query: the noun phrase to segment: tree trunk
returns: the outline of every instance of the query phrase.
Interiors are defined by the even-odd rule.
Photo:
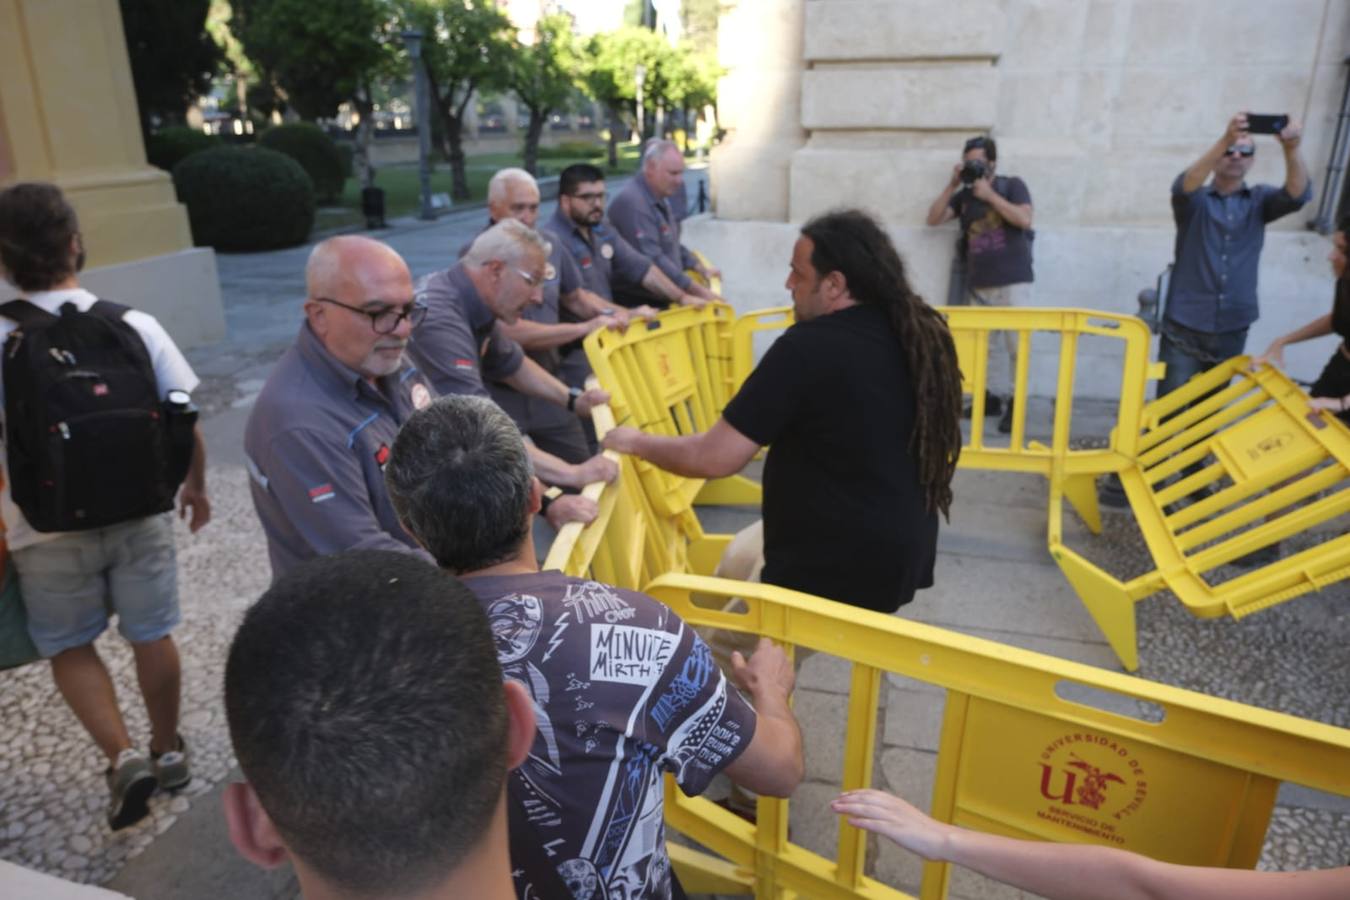
[[[529,107],[529,117],[527,129],[524,141],[523,156],[523,168],[532,175],[537,175],[538,150],[544,123],[548,116],[548,110],[537,110]]]
[[[618,168],[617,147],[617,133],[620,123],[620,119],[617,109],[613,106],[608,107],[609,121],[607,148],[608,167],[612,170]]]
[[[375,168],[371,160],[371,152],[374,131],[373,104],[367,87],[351,99],[359,116],[357,135],[354,147],[354,160],[355,173],[362,188],[374,187]]]

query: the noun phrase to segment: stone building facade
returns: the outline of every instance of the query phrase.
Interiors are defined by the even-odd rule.
[[[1036,303],[1135,312],[1137,295],[1171,260],[1174,234],[1169,203],[1170,181],[1219,136],[1235,111],[1286,112],[1304,121],[1303,155],[1320,195],[1345,87],[1350,53],[1350,2],[1343,0],[779,0],[736,0],[725,5],[718,44],[725,69],[718,109],[728,137],[711,158],[715,217],[691,223],[691,241],[744,250],[723,261],[729,293],[741,307],[783,303],[782,281],[796,224],[832,206],[859,205],[878,213],[892,229],[919,290],[933,302],[945,302],[956,227],[926,228],[923,220],[969,135],[990,134],[999,141],[999,171],[1025,178],[1035,206]],[[1270,230],[1261,269],[1262,318],[1253,329],[1248,348],[1259,352],[1269,338],[1329,309],[1328,240],[1307,229],[1320,197]],[[1283,160],[1274,138],[1260,136],[1253,181],[1282,182]],[[1313,378],[1331,349],[1315,343],[1290,356],[1291,371]]]

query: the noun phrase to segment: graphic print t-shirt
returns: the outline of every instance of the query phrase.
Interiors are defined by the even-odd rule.
[[[697,795],[750,744],[755,728],[755,712],[717,668],[705,642],[666,606],[644,595],[550,571],[525,575],[487,576],[464,579],[488,613],[505,676],[522,684],[533,699],[538,731],[528,759],[510,775],[510,800],[524,807],[535,841],[510,847],[517,897],[554,900],[541,891],[543,866],[552,866],[577,900],[624,900],[670,897],[670,864],[664,841],[662,772],[670,771],[686,794]]]
[[[991,287],[1033,282],[1033,275],[1030,236],[1028,231],[1008,224],[990,205],[979,199],[967,188],[954,195],[949,204],[960,218],[961,230],[966,237],[969,285],[974,288]],[[1025,183],[1018,177],[994,176],[994,191],[1013,205],[1031,204],[1031,198]]]

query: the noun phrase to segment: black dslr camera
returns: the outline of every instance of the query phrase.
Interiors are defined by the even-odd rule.
[[[963,166],[960,173],[960,180],[964,185],[968,186],[972,185],[975,181],[984,177],[988,171],[987,163],[982,160],[976,159],[972,159],[964,162]]]

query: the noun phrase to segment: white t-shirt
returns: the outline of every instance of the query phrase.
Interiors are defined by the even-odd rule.
[[[170,390],[193,391],[200,381],[173,341],[156,319],[141,311],[129,310],[123,320],[136,330],[144,342],[154,369],[161,399],[166,399]],[[0,495],[0,513],[3,517],[8,545],[12,551],[58,537],[60,533],[34,531],[12,499],[6,455],[3,459],[6,475],[4,487]],[[68,302],[74,303],[80,311],[87,311],[99,298],[82,287],[62,290],[35,292],[24,297],[30,302],[48,312],[58,315],[61,306]],[[0,315],[0,345],[17,326],[11,320]],[[3,375],[0,371],[0,422],[4,414],[4,398]]]

